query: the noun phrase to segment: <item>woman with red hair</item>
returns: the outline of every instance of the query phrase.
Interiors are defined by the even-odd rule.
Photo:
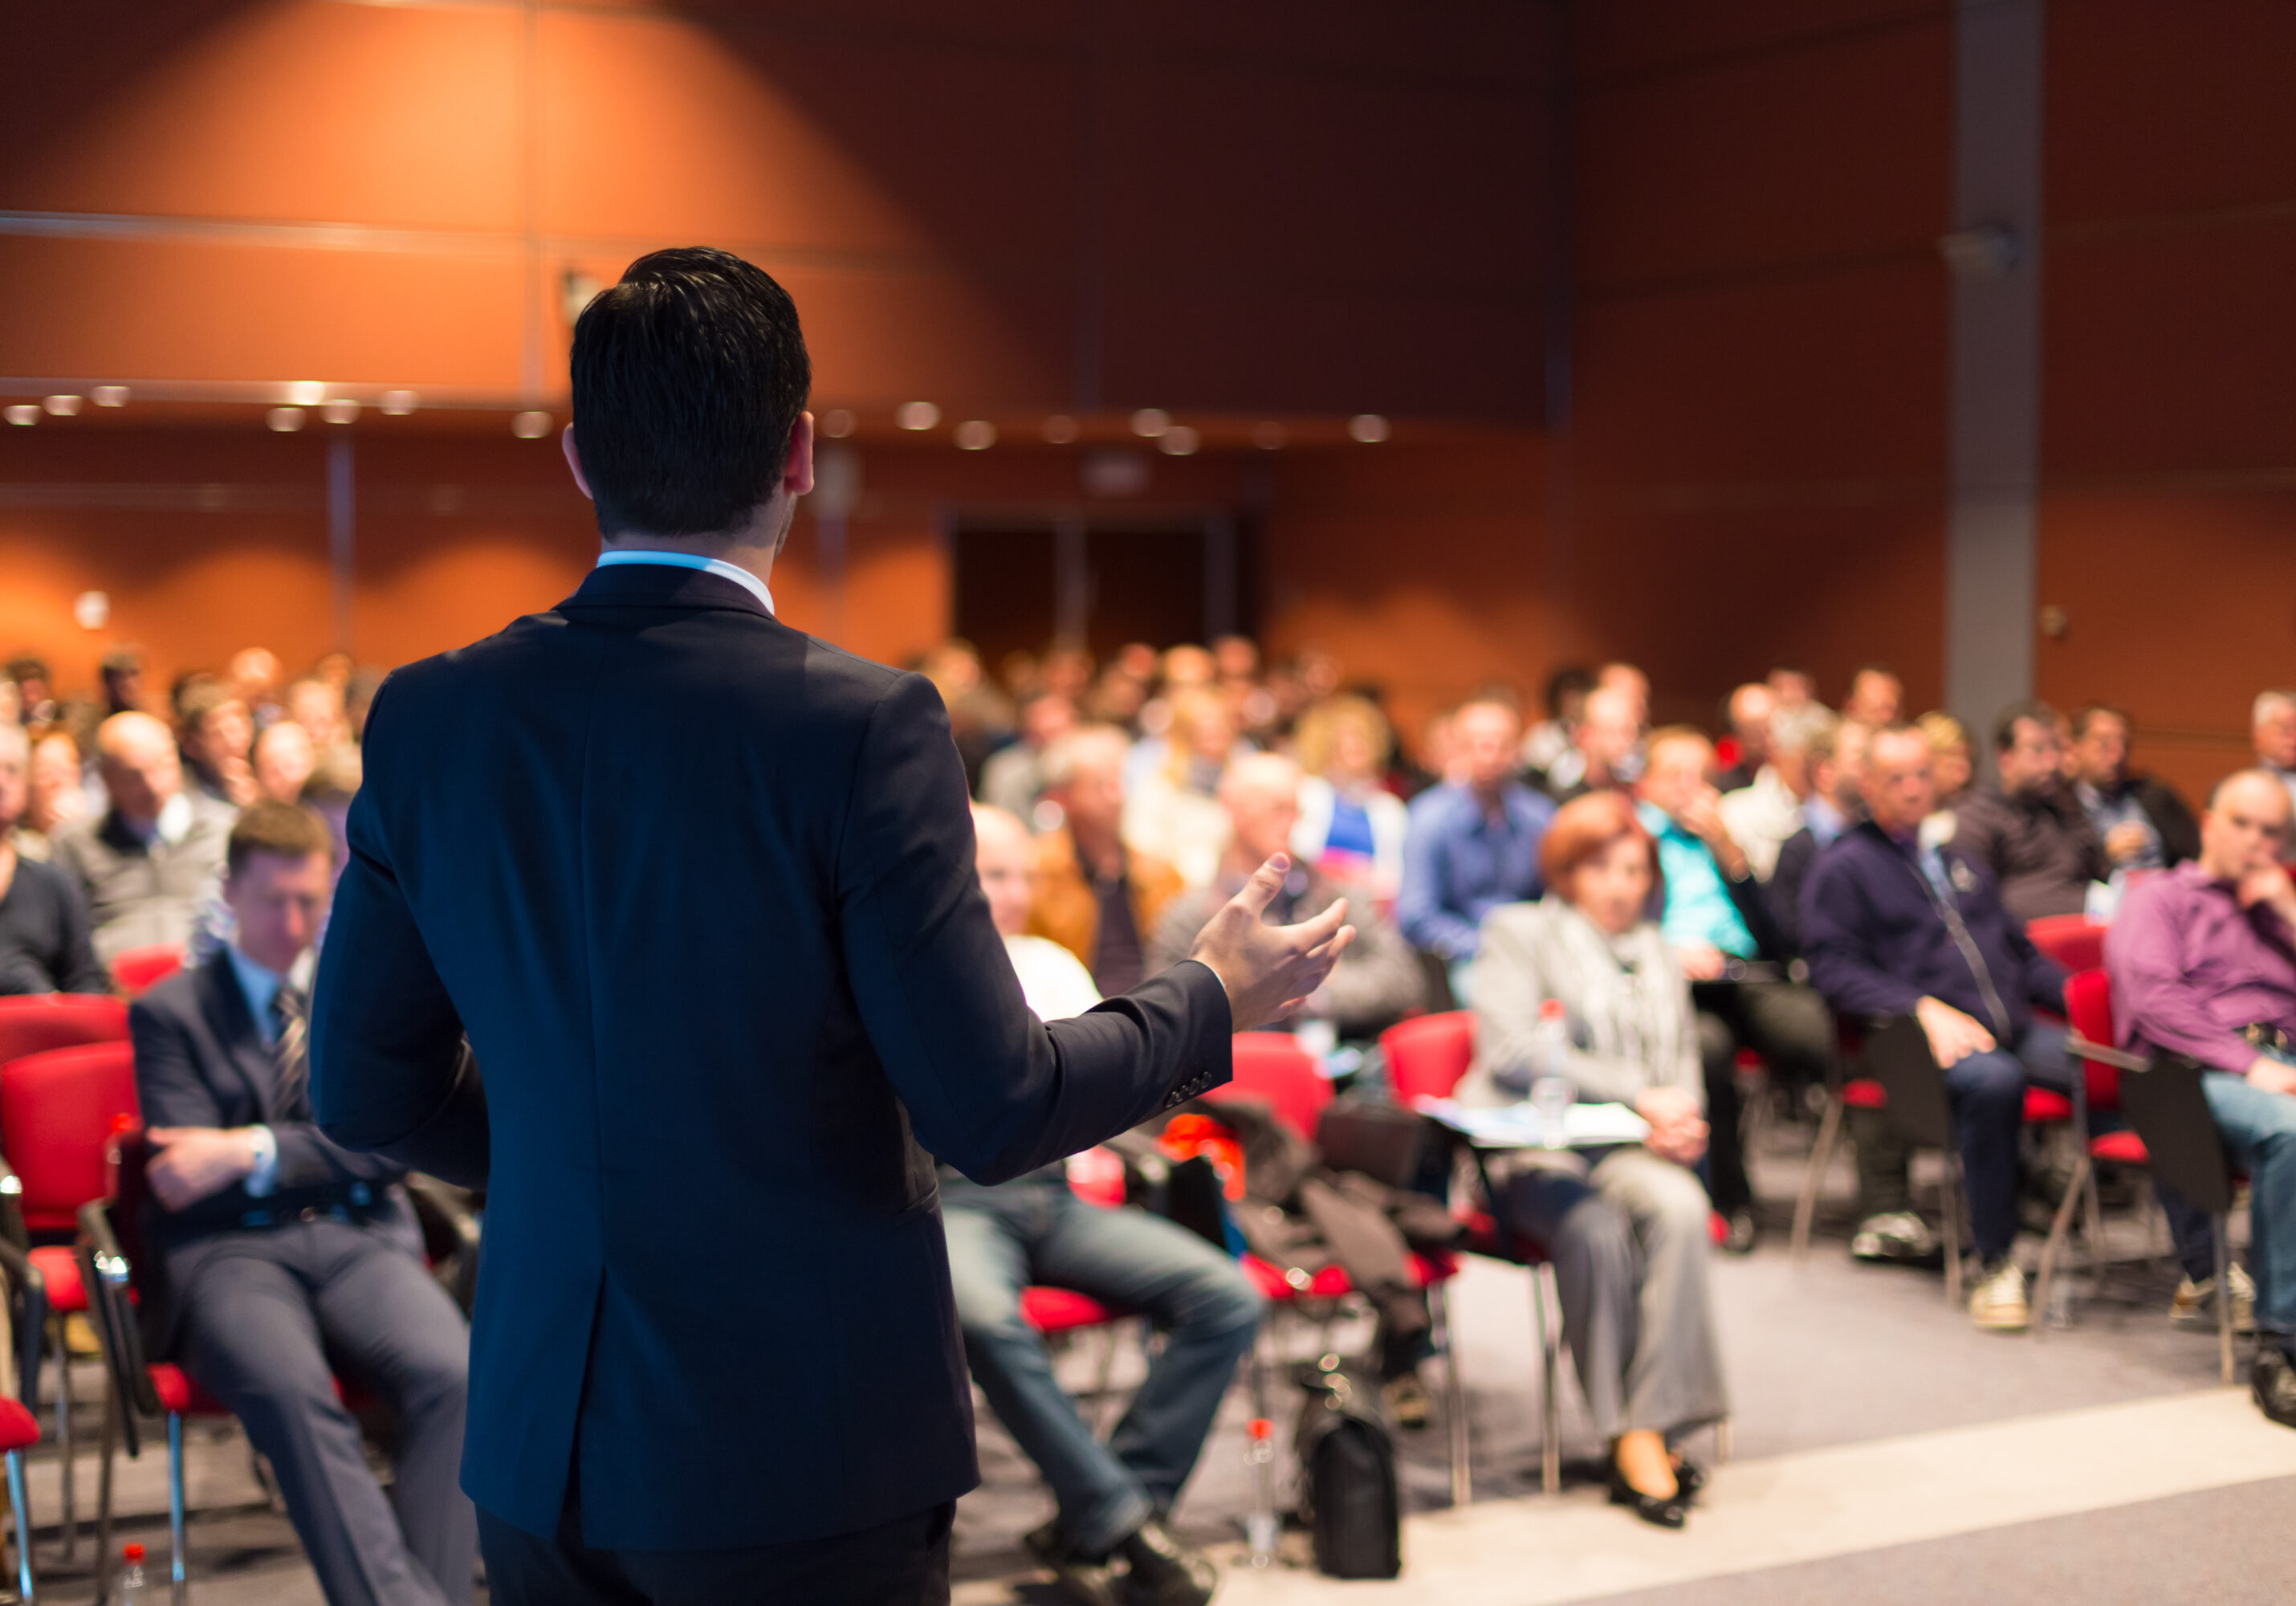
[[[1501,906],[1487,916],[1471,984],[1478,1026],[1478,1061],[1460,1090],[1463,1100],[1495,1104],[1519,1099],[1554,1067],[1541,1063],[1539,1022],[1559,1011],[1567,1042],[1562,1067],[1580,1101],[1626,1104],[1650,1124],[1645,1140],[1567,1152],[1524,1151],[1494,1178],[1512,1225],[1546,1248],[1558,1276],[1566,1335],[1592,1417],[1611,1449],[1611,1498],[1659,1526],[1679,1528],[1704,1475],[1670,1447],[1685,1434],[1728,1414],[1708,1284],[1710,1201],[1693,1167],[1705,1153],[1704,1068],[1702,1037],[1685,976],[1651,916],[1660,884],[1656,847],[1626,795],[1603,791],[1566,803],[1554,819],[1540,848],[1546,895],[1537,902]]]

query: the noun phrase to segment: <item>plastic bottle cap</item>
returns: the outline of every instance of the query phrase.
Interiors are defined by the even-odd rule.
[[[131,1543],[125,1546],[123,1552],[123,1559],[129,1562],[141,1562],[145,1557],[145,1547],[141,1544]]]
[[[1550,998],[1542,1001],[1539,1009],[1539,1017],[1540,1020],[1557,1019],[1563,1017],[1566,1012],[1562,1001],[1558,999]]]

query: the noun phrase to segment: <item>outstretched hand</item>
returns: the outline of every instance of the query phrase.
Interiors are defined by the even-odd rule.
[[[1288,856],[1277,852],[1264,862],[1234,899],[1218,910],[1198,935],[1190,957],[1209,966],[1222,981],[1230,1001],[1234,1031],[1245,1031],[1284,1018],[1323,984],[1357,933],[1344,922],[1346,902],[1341,899],[1310,919],[1285,927],[1264,924],[1264,914],[1292,869]]]

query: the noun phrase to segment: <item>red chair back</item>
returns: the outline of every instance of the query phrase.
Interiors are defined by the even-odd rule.
[[[173,944],[159,944],[125,951],[111,960],[111,970],[115,984],[132,1000],[151,988],[183,970],[185,957],[180,948]]]
[[[1233,1040],[1234,1076],[1232,1082],[1205,1095],[1208,1099],[1255,1099],[1269,1104],[1277,1118],[1310,1141],[1315,1137],[1318,1118],[1332,1095],[1329,1082],[1321,1075],[1311,1058],[1289,1034],[1252,1032],[1237,1034]]]
[[[1397,1103],[1407,1106],[1419,1097],[1447,1098],[1470,1069],[1475,1051],[1475,1022],[1471,1011],[1457,1010],[1420,1017],[1399,1023],[1382,1034],[1380,1042],[1387,1059],[1390,1080]]]
[[[2093,968],[2070,976],[2065,990],[2068,1019],[2074,1032],[2087,1041],[2109,1046],[2117,1044],[2117,1032],[2107,972]],[[2083,1061],[2087,1103],[2092,1113],[2120,1109],[2120,1069],[2090,1058]]]
[[[2028,923],[2025,933],[2036,946],[2070,975],[2095,970],[2103,965],[2103,943],[2107,927],[2089,923],[2082,914],[2043,918]]]
[[[107,1042],[48,1050],[0,1064],[0,1134],[22,1186],[20,1205],[26,1225],[36,1233],[75,1231],[80,1207],[110,1193],[106,1153],[119,1116],[140,1120],[132,1047],[127,1042]]]
[[[128,1034],[126,1004],[119,1000],[103,995],[52,993],[0,997],[0,1064],[45,1050],[94,1042],[126,1042]]]

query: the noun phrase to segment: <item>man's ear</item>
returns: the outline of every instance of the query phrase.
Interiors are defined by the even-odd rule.
[[[573,425],[570,423],[562,432],[562,449],[575,482],[586,498],[595,499],[586,480],[577,448]]]
[[[815,436],[813,415],[808,410],[800,414],[791,427],[788,451],[779,487],[793,498],[809,493],[814,487],[813,449]],[[570,457],[571,453],[570,424]]]

